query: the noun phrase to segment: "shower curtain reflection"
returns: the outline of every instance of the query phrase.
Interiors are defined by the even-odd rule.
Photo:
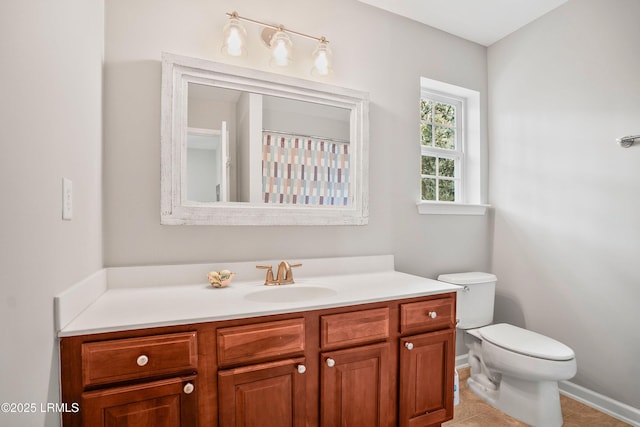
[[[290,135],[264,131],[263,136],[262,159],[262,191],[264,203],[275,204],[287,204],[317,206],[349,206],[350,190],[350,162],[349,143],[315,137],[290,134]]]

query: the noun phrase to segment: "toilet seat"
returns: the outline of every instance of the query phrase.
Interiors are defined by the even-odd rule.
[[[503,323],[482,327],[477,330],[483,339],[495,345],[520,354],[541,359],[556,361],[567,361],[572,359],[576,356],[571,348],[553,339],[537,333],[508,324]]]

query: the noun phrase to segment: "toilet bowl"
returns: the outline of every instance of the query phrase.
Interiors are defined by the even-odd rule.
[[[561,427],[563,422],[558,389],[558,381],[570,379],[576,374],[577,366],[573,350],[560,342],[535,332],[505,323],[492,324],[496,277],[487,273],[460,273],[439,276],[439,280],[464,286],[458,295],[457,315],[463,334],[464,342],[468,350],[468,358],[471,371],[468,386],[477,395],[496,408],[530,425],[538,427]]]
[[[558,387],[558,381],[571,378],[575,375],[577,367],[575,356],[570,348],[559,342],[539,334],[507,324],[497,324],[480,328],[476,330],[480,338],[480,353],[476,350],[470,351],[469,358],[480,358],[475,363],[477,367],[473,369],[468,384],[470,389],[488,403],[506,413],[533,426],[558,427],[563,424]]]

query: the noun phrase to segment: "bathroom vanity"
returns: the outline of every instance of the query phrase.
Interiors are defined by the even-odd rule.
[[[233,283],[230,288],[214,289],[205,285],[166,286],[108,290],[60,332],[62,402],[79,404],[80,412],[63,414],[64,426],[197,426],[317,426],[351,425],[356,426],[437,426],[453,417],[453,383],[455,358],[456,286],[393,271],[392,256],[379,270],[329,276],[304,277],[301,267],[296,284],[268,287],[254,281]],[[310,270],[323,270],[312,261],[303,260]],[[145,297],[132,305],[130,297]],[[191,301],[193,310],[184,304]]]

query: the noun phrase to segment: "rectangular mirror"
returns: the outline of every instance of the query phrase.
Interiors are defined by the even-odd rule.
[[[366,224],[368,215],[367,199],[368,129],[368,95],[357,91],[279,75],[164,53],[162,66],[161,193],[161,223],[167,224],[250,225],[305,225]]]

